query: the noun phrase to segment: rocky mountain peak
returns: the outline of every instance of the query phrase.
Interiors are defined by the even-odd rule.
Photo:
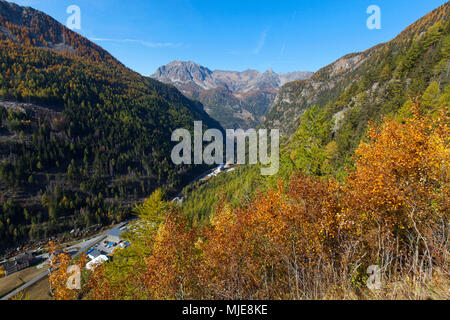
[[[237,71],[211,70],[195,62],[175,60],[166,65],[159,68],[151,77],[162,82],[172,84],[189,97],[200,100],[205,106],[208,112],[226,127],[245,127],[258,124],[265,114],[279,89],[285,82],[310,78],[314,74],[310,72],[295,72],[287,74],[277,74],[271,68],[263,73],[256,70],[249,69],[241,72]]]

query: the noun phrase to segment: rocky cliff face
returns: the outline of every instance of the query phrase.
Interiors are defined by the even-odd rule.
[[[263,119],[269,107],[273,102],[280,87],[287,82],[295,80],[306,79],[312,76],[313,72],[298,72],[278,74],[271,70],[261,73],[255,70],[247,70],[242,72],[232,71],[211,70],[193,62],[175,61],[159,68],[152,77],[162,82],[172,84],[189,97],[200,100],[205,105],[205,109],[210,115],[218,120],[225,128],[247,128],[259,124]]]

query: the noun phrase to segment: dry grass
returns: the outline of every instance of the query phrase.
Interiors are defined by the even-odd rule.
[[[45,265],[43,269],[38,269],[34,266],[15,273],[6,277],[0,279],[0,297],[5,295],[34,278],[45,271]]]

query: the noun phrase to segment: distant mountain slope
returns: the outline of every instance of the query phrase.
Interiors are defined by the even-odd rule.
[[[172,192],[205,168],[198,167],[178,167],[172,164],[170,157],[172,147],[171,132],[178,128],[192,128],[194,120],[202,120],[207,127],[221,128],[219,124],[208,116],[200,103],[187,98],[174,87],[140,75],[126,68],[104,50],[63,26],[48,16],[34,9],[26,8],[0,0],[0,250],[31,238],[36,240],[59,233],[90,227],[120,220],[129,212],[130,206],[160,186]]]
[[[255,70],[248,70],[243,72],[218,70],[214,71],[193,62],[173,61],[167,65],[160,67],[152,77],[163,82],[172,84],[188,96],[199,100],[205,105],[206,111],[226,128],[245,128],[254,126],[260,123],[274,99],[279,88],[287,82],[295,80],[306,79],[312,76],[313,72],[296,72],[281,74],[276,74],[271,70],[261,73]]]
[[[397,109],[410,97],[424,91],[432,80],[438,80],[443,87],[448,81],[448,72],[449,68],[448,57],[449,34],[448,25],[450,4],[447,2],[406,29],[398,36],[390,42],[378,45],[366,51],[347,55],[328,66],[320,70],[309,79],[285,84],[279,92],[266,117],[266,126],[279,128],[288,136],[295,132],[302,114],[313,105],[323,108],[328,106],[340,121],[339,129],[349,125],[353,128],[356,142],[365,130],[367,121],[378,119],[381,115]],[[437,23],[441,24],[432,28]]]

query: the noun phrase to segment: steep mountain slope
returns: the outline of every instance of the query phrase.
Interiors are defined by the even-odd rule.
[[[347,55],[319,71],[308,80],[292,82],[283,86],[277,96],[266,117],[266,126],[280,128],[286,136],[290,136],[296,129],[303,112],[314,105],[324,109],[327,105],[333,113],[336,119],[341,121],[336,127],[338,136],[340,130],[351,125],[357,143],[365,130],[367,121],[379,119],[381,115],[394,111],[401,107],[408,98],[424,91],[432,80],[437,80],[443,88],[448,82],[448,74],[449,70],[448,55],[448,22],[450,5],[448,2],[410,26],[397,37],[388,43],[378,45],[366,51]],[[436,23],[440,24],[432,28]]]
[[[297,72],[281,74],[276,74],[271,70],[261,73],[255,70],[247,70],[243,72],[211,70],[193,62],[173,61],[167,65],[160,67],[152,77],[163,82],[172,84],[188,96],[199,100],[205,105],[206,111],[226,128],[245,128],[254,126],[260,123],[274,99],[279,88],[284,84],[290,81],[310,78],[313,73],[309,72]]]
[[[188,99],[172,86],[142,76],[126,68],[104,50],[63,26],[44,13],[0,0],[0,229],[1,249],[28,239],[39,239],[58,233],[85,228],[121,220],[129,211],[129,206],[149,194],[156,188],[162,186],[172,192],[205,168],[197,167],[178,167],[172,164],[170,157],[172,147],[171,132],[177,128],[192,128],[194,120],[202,120],[206,126],[220,128],[219,124],[208,116],[200,103]]]

